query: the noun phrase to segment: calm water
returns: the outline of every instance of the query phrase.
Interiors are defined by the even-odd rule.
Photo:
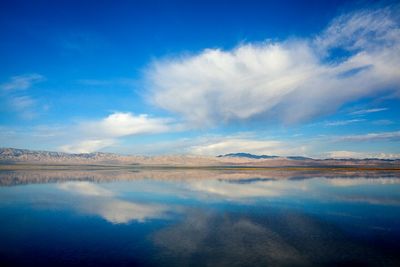
[[[69,266],[73,265],[146,266],[339,266],[400,266],[400,174],[395,172],[338,173],[292,172],[217,172],[192,170],[188,171],[151,171],[139,172],[103,171],[0,171],[0,266]]]

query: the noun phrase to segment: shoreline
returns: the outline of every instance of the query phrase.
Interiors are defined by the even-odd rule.
[[[316,171],[400,171],[400,167],[390,166],[348,166],[344,165],[336,166],[240,166],[236,165],[206,166],[196,166],[174,165],[125,165],[91,164],[32,164],[22,163],[20,164],[0,164],[0,171],[27,170],[134,170],[191,170],[208,170],[233,171],[237,170],[244,171]]]

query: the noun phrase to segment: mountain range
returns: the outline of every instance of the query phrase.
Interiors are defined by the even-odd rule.
[[[338,167],[358,167],[362,166],[373,167],[381,167],[400,168],[400,159],[316,159],[300,156],[293,156],[283,157],[271,155],[256,155],[248,153],[233,153],[216,156],[174,155],[147,156],[129,155],[123,155],[99,152],[93,153],[82,153],[76,154],[60,152],[41,151],[11,148],[0,148],[0,165],[26,164],[44,165],[124,165],[147,166],[180,166],[199,167],[214,166],[219,167],[223,166],[268,167]]]

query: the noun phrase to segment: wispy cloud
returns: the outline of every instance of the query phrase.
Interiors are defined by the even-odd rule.
[[[20,117],[26,119],[30,119],[34,118],[37,114],[36,108],[37,102],[27,91],[36,83],[44,81],[45,77],[39,74],[28,74],[24,75],[15,76],[11,77],[9,81],[2,84],[0,84],[0,97],[4,99],[8,106],[9,110],[16,112]]]
[[[356,135],[350,135],[338,137],[336,140],[339,141],[347,141],[351,142],[366,141],[400,141],[400,131],[395,131],[391,132],[371,133]]]
[[[350,113],[350,115],[364,115],[366,114],[379,112],[388,110],[388,108],[376,108],[372,109],[366,109],[355,111]]]
[[[33,119],[36,115],[37,117],[37,112],[33,110],[37,103],[37,101],[31,97],[27,95],[22,95],[24,96],[15,96],[9,97],[9,103],[14,111],[18,112],[19,116],[25,119]]]
[[[382,95],[399,91],[400,77],[400,31],[398,19],[390,7],[376,10],[366,10],[345,15],[336,19],[320,34],[314,38],[290,40],[279,42],[252,43],[240,45],[233,50],[207,49],[196,55],[177,57],[157,61],[147,69],[146,81],[149,86],[149,98],[155,105],[172,112],[179,114],[194,125],[201,127],[234,121],[253,119],[263,120],[267,118],[276,119],[288,123],[304,121],[333,112],[345,104],[372,95]],[[335,49],[347,50],[350,55],[338,62],[329,59]]]
[[[390,125],[395,123],[394,121],[386,119],[381,119],[383,120],[376,120],[372,122],[373,124],[378,125]]]
[[[367,152],[347,151],[332,151],[325,153],[324,157],[333,158],[341,158],[346,159],[350,158],[359,159],[371,158],[390,159],[400,159],[400,154],[392,153],[387,153],[371,152]]]
[[[0,88],[5,91],[21,90],[25,90],[30,88],[35,83],[43,81],[45,79],[43,75],[37,74],[25,74],[27,75],[23,75],[15,76],[11,77],[10,81],[7,82],[0,85]]]
[[[383,8],[373,9],[366,9],[355,12],[342,15],[334,19],[323,33],[316,37],[316,43],[322,50],[324,52],[341,47],[347,50],[352,51],[374,50],[380,47],[384,48],[396,44],[399,40],[399,36],[395,35],[399,30],[398,18],[397,16],[398,6],[388,6]]]
[[[24,110],[28,108],[30,108],[35,105],[36,101],[29,96],[25,95],[23,96],[16,96],[11,98],[10,101],[10,102],[15,109],[20,110]]]
[[[349,120],[333,121],[326,122],[325,125],[328,126],[341,126],[355,123],[365,121],[365,119],[351,119]]]

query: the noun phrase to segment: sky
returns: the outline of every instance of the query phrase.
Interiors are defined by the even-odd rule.
[[[240,152],[284,156],[294,155],[321,158],[400,158],[400,5],[394,1],[194,1],[54,1],[2,0],[0,6],[0,147],[8,147],[76,153],[103,152],[145,155],[179,154],[212,155]]]

